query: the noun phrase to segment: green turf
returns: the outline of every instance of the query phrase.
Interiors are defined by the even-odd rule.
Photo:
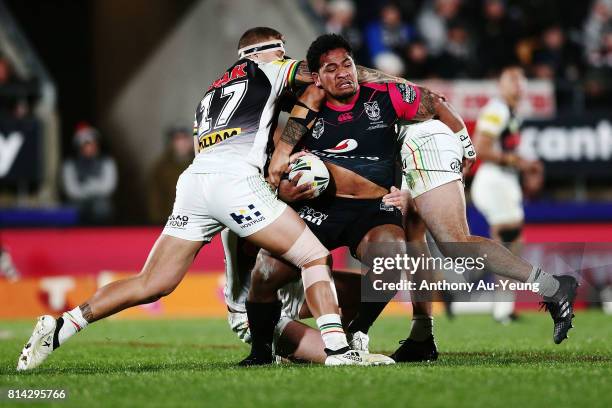
[[[68,388],[69,398],[54,406],[97,407],[139,406],[148,407],[196,406],[201,407],[328,407],[415,407],[419,408],[442,407],[612,407],[612,317],[596,312],[578,313],[571,339],[558,346],[552,343],[550,318],[544,314],[524,314],[521,321],[509,326],[498,325],[487,316],[461,316],[451,322],[442,316],[436,319],[435,328],[441,354],[439,361],[432,364],[407,364],[385,367],[351,367],[327,368],[319,366],[291,365],[256,368],[236,368],[235,363],[247,353],[247,347],[234,338],[223,319],[163,321],[107,321],[96,323],[52,355],[45,365],[32,372],[18,374],[14,370],[19,349],[30,334],[32,322],[0,322],[0,388]],[[408,322],[401,318],[383,318],[371,332],[373,351],[393,352],[397,341],[406,335]],[[0,396],[0,408],[12,405]]]

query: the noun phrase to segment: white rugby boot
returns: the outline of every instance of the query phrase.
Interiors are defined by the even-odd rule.
[[[369,336],[361,331],[358,331],[354,333],[349,333],[347,334],[349,346],[351,349],[364,352],[369,353]]]
[[[56,327],[56,319],[50,315],[45,315],[38,318],[38,321],[30,338],[22,350],[17,363],[17,371],[31,370],[40,365],[51,353],[54,349],[54,334]]]
[[[330,355],[326,358],[325,363],[326,366],[356,365],[363,366],[395,364],[395,361],[388,357],[380,354],[373,354],[362,351],[350,349],[341,354]]]

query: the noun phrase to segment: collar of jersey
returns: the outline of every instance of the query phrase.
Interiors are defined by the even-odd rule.
[[[326,101],[326,106],[331,109],[335,111],[345,112],[346,111],[352,110],[359,96],[361,87],[359,85],[356,93],[353,97],[350,102],[344,105],[334,105],[332,104],[328,101]]]

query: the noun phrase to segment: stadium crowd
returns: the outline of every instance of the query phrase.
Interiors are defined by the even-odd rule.
[[[371,2],[363,0],[310,0],[312,7],[321,18],[327,32],[340,33],[351,42],[361,63],[374,66],[390,73],[413,79],[435,78],[452,79],[477,79],[494,77],[502,67],[510,63],[517,63],[524,67],[529,77],[554,80],[557,91],[558,107],[563,108],[602,108],[612,106],[612,0],[600,0],[560,3],[553,0],[523,1],[519,0],[411,0],[380,2]]]

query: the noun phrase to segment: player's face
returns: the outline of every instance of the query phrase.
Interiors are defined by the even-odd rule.
[[[354,95],[357,91],[358,82],[356,68],[353,59],[345,49],[339,48],[330,51],[322,55],[320,59],[321,66],[319,70],[314,76],[315,84],[324,89],[326,93],[339,100],[345,99]]]
[[[522,97],[525,91],[526,87],[526,79],[522,70],[518,68],[513,68],[505,71],[502,75],[500,79],[500,83],[501,93],[508,99],[515,101],[519,101]]]

